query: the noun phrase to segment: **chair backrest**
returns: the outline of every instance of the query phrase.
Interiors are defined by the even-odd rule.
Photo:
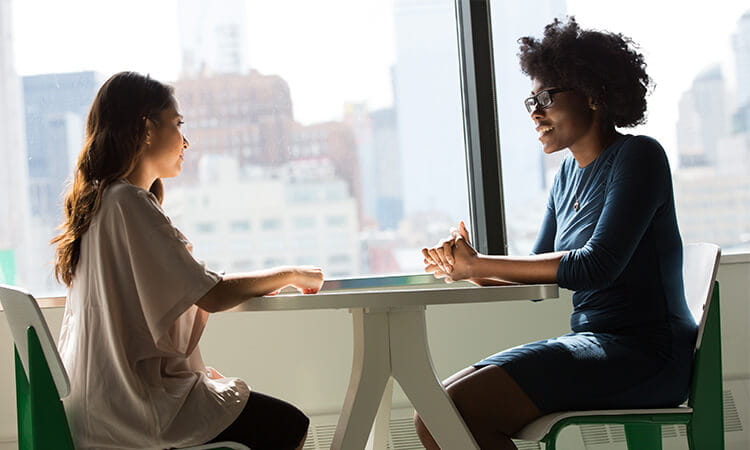
[[[27,375],[29,374],[29,355],[27,331],[30,327],[34,329],[38,337],[43,353],[59,395],[61,399],[67,397],[70,392],[70,382],[47,324],[35,299],[29,292],[19,288],[0,284],[0,302],[3,307],[5,316],[9,324],[18,354]]]
[[[683,259],[684,257],[683,272],[685,294],[688,305],[695,321],[699,326],[696,344],[696,349],[700,348],[707,318],[707,314],[711,302],[713,290],[718,270],[721,251],[719,247],[713,244],[705,243],[685,244]]]

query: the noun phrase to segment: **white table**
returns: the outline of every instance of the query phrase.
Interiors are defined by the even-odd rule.
[[[391,376],[397,381],[442,449],[478,449],[477,445],[435,373],[430,355],[426,331],[425,308],[431,305],[526,300],[558,297],[558,286],[553,284],[492,287],[477,287],[467,283],[437,284],[424,277],[406,277],[381,279],[340,280],[326,283],[323,290],[316,295],[283,294],[271,297],[255,298],[236,307],[231,311],[269,311],[323,309],[349,309],[353,317],[353,365],[348,389],[331,448],[337,450],[357,450],[367,448],[385,449],[390,411]]]

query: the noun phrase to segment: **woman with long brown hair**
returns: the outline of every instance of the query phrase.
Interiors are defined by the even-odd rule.
[[[85,141],[65,203],[65,220],[56,239],[55,275],[69,287],[59,346],[60,352],[71,379],[71,394],[64,402],[77,448],[172,448],[225,440],[242,442],[254,449],[302,449],[310,420],[299,410],[286,402],[251,391],[241,379],[225,377],[203,363],[198,344],[210,312],[224,311],[246,300],[292,286],[304,293],[316,293],[323,284],[322,270],[312,267],[281,267],[261,271],[219,276],[192,257],[190,243],[161,210],[164,193],[162,178],[179,176],[188,142],[181,132],[182,119],[172,88],[141,74],[125,72],[112,76],[99,90],[88,116]]]

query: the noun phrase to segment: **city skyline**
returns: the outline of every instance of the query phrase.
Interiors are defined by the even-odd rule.
[[[269,2],[247,0],[249,65],[266,74],[284,74],[293,90],[299,92],[295,115],[302,124],[341,118],[343,103],[366,101],[372,110],[392,104],[389,68],[395,61],[393,1],[362,0],[357,2],[333,0],[311,4],[307,2]],[[104,74],[130,69],[148,73],[164,81],[177,80],[180,68],[180,52],[176,0],[153,2],[137,0],[127,3],[111,3],[105,8],[92,0],[73,0],[63,3],[44,0],[25,0],[14,5],[17,47],[16,64],[20,75],[96,70]],[[694,3],[687,9],[676,1],[652,2],[637,0],[614,15],[609,5],[592,0],[569,0],[568,10],[587,26],[621,32],[634,38],[646,53],[650,73],[659,86],[650,100],[650,129],[667,130],[662,137],[668,152],[674,156],[676,147],[673,126],[680,94],[690,86],[694,74],[703,69],[718,51],[725,57],[728,53],[727,42],[738,18],[746,8],[746,2],[739,0],[723,0],[706,4]],[[143,29],[160,30],[158,51],[154,51],[153,33],[130,33],[127,42],[116,39],[89,40],[90,35],[110,36],[127,35],[131,23],[139,23]],[[701,33],[681,33],[665,40],[662,17],[670,17],[684,29],[701,29]],[[335,38],[349,34],[378,37],[357,50],[363,40]],[[93,14],[112,19],[89,23],[84,20]],[[372,95],[362,96],[359,88],[362,84],[373,87]],[[682,62],[678,65],[670,63],[670,59],[653,55],[673,55]],[[306,23],[305,17],[317,17],[315,29]],[[54,42],[37,38],[42,34],[56,36]],[[85,47],[90,51],[78,53],[65,50]],[[327,67],[327,71],[307,70],[303,67]],[[353,18],[344,24],[338,23],[341,16]],[[281,17],[287,26],[281,28],[275,27]],[[300,14],[288,14],[290,6],[296,8]],[[97,54],[94,68],[89,54]],[[340,75],[333,79],[325,79],[331,73]],[[333,56],[347,54],[346,61]],[[150,15],[139,14],[144,10],[150,11]]]
[[[750,249],[750,126],[745,126],[740,119],[750,108],[750,99],[744,95],[746,88],[744,78],[750,76],[746,67],[750,62],[750,39],[750,8],[738,20],[734,29],[731,48],[735,64],[728,69],[716,64],[695,75],[691,88],[685,91],[681,97],[677,124],[679,160],[679,167],[674,176],[677,206],[683,236],[686,241],[709,240],[720,245],[726,250],[740,251]]]
[[[336,183],[345,183],[356,207],[359,235],[355,253],[348,255],[352,270],[347,275],[419,270],[419,257],[407,258],[422,246],[434,244],[459,219],[469,220],[455,19],[448,0],[399,0],[393,7],[393,34],[394,62],[384,68],[393,102],[378,107],[361,98],[380,90],[360,81],[362,95],[344,98],[345,89],[335,92],[320,112],[321,121],[300,121],[297,105],[310,93],[295,88],[284,73],[262,72],[251,63],[219,70],[204,62],[199,73],[188,71],[172,80],[186,113],[186,132],[196,145],[188,157],[181,183],[170,184],[170,192],[184,199],[184,190],[210,187],[196,182],[202,155],[232,156],[240,168],[269,170],[284,166],[300,168],[329,163]],[[533,242],[557,160],[542,153],[527,114],[522,110],[521,99],[527,95],[527,78],[517,69],[515,36],[534,34],[554,17],[564,14],[582,1],[549,0],[534,11],[508,4],[496,4],[493,11],[495,56],[509,243],[514,254],[526,254]],[[63,152],[71,159],[79,150],[74,128],[83,126],[82,108],[91,102],[81,97],[76,110],[55,107],[56,90],[63,90],[61,98],[72,95],[64,80],[75,73],[51,73],[22,77],[28,90],[25,101],[30,164],[44,163],[40,149],[59,156],[60,150],[42,142],[67,143]],[[709,130],[698,153],[707,150],[712,158],[742,158],[731,151],[742,139],[727,140],[725,127],[714,124],[731,105],[715,99],[710,109],[704,101],[719,85],[731,94],[737,85],[719,54],[744,45],[738,26],[739,15],[729,30],[714,58],[691,66],[702,68],[694,73],[683,73],[691,82],[680,94],[689,100],[682,103],[702,112],[689,120]],[[53,224],[49,219],[45,228],[37,222],[30,228],[34,233],[35,264],[53,258],[48,243]],[[672,168],[679,191],[695,197],[694,186],[684,184],[696,175],[679,178],[680,160],[673,158]],[[679,114],[675,114],[670,133],[654,133],[651,124],[632,131],[653,134],[671,151],[663,134],[677,133]],[[703,203],[682,211],[687,230],[698,229],[691,208],[707,208]],[[45,197],[47,207],[59,208],[49,194],[24,201],[38,213],[39,198]],[[723,239],[747,240],[746,233],[727,226]],[[288,224],[324,223],[326,219],[292,218],[282,220]],[[31,185],[39,186],[40,174],[29,165]],[[717,189],[744,189],[744,180],[738,185],[717,184]],[[729,224],[738,220],[729,208],[722,209]],[[341,100],[334,116],[324,115],[332,103]],[[723,203],[735,201],[734,193],[726,192]],[[595,12],[579,20],[586,26]],[[702,94],[688,94],[703,85]],[[333,254],[334,260],[345,261],[340,254]],[[232,49],[234,41],[221,41]],[[200,233],[211,243],[210,233]],[[676,144],[670,153],[682,151]],[[188,221],[188,230],[198,225]],[[106,74],[94,74],[101,81]],[[205,251],[216,253],[208,244]],[[264,265],[262,257],[253,262]]]
[[[342,104],[353,101],[366,102],[372,110],[392,105],[391,75],[390,68],[395,60],[392,1],[374,0],[327,0],[323,2],[294,2],[295,13],[291,15],[287,2],[269,2],[261,0],[246,0],[247,46],[248,66],[266,74],[282,74],[299,97],[294,114],[302,124],[342,119]],[[150,1],[146,0],[102,4],[93,0],[73,0],[63,3],[46,0],[26,0],[13,3],[18,53],[16,60],[20,75],[73,72],[92,70],[108,75],[125,70],[133,70],[150,74],[161,81],[170,82],[180,78],[181,53],[177,0]],[[54,41],[39,39],[39,35],[56,36]],[[133,32],[132,24],[138,24],[138,29],[146,32]],[[87,21],[93,15],[99,17],[98,21]],[[86,52],[70,51],[86,47]],[[346,22],[339,17],[350,17]],[[101,36],[92,41],[91,36]]]

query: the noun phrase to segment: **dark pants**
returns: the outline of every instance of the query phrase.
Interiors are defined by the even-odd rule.
[[[251,392],[245,407],[236,420],[222,432],[209,442],[232,441],[241,443],[249,447],[253,450],[294,450],[299,446],[308,429],[309,421],[307,416],[294,406],[284,401],[256,392]]]

